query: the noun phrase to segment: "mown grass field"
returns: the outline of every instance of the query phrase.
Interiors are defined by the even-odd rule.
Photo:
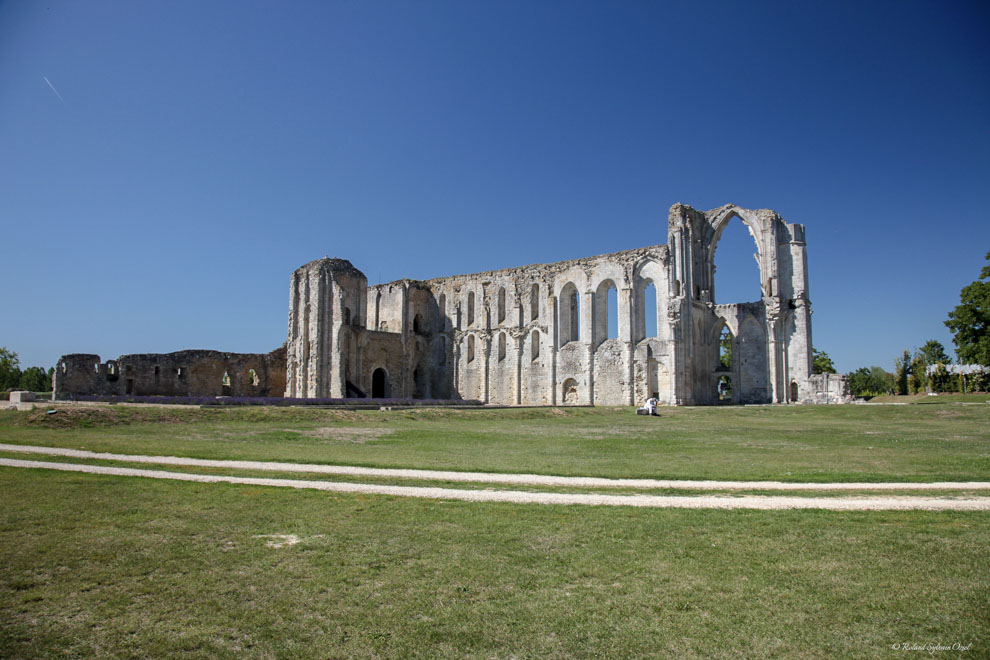
[[[659,419],[633,415],[628,408],[360,411],[315,410],[295,408],[199,409],[116,406],[74,409],[48,416],[43,408],[26,414],[0,410],[0,433],[4,442],[78,448],[100,451],[224,459],[269,460],[374,466],[613,477],[811,481],[963,481],[990,476],[990,407],[985,394],[964,402],[902,406],[837,406],[666,408]]]
[[[898,655],[894,643],[973,645],[961,657],[990,656],[990,513],[675,510],[475,503],[286,490],[251,486],[182,483],[4,467],[0,471],[0,657],[102,656],[423,657],[879,657]],[[921,405],[665,409],[660,420],[634,416],[628,409],[349,412],[295,409],[215,410],[121,407],[0,414],[0,442],[211,458],[621,477],[811,481],[990,481],[990,405],[973,398]],[[295,535],[299,543],[279,547],[278,535]]]

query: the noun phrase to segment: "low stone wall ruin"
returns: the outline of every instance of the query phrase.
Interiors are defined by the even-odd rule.
[[[224,396],[247,397],[282,397],[285,389],[285,347],[266,354],[232,353],[207,350],[187,350],[164,354],[130,354],[102,362],[98,354],[73,354],[62,356],[55,369],[54,384],[55,399],[71,399],[82,395],[137,396]]]

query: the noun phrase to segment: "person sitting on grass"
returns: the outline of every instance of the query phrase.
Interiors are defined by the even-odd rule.
[[[658,416],[657,410],[658,402],[657,398],[651,396],[646,402],[646,408],[648,409],[650,416]]]
[[[651,397],[647,399],[643,407],[637,410],[637,414],[647,414],[651,416],[658,416],[657,409],[658,401],[655,397]]]

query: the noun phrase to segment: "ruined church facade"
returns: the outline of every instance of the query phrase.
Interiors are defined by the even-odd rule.
[[[401,280],[369,287],[365,276],[347,260],[327,257],[302,266],[291,275],[285,396],[309,398],[360,396],[387,398],[477,399],[494,405],[632,405],[654,395],[664,404],[820,402],[823,378],[812,376],[811,310],[804,226],[786,222],[772,209],[748,210],[731,204],[704,213],[677,203],[668,212],[668,243],[575,260],[420,281]],[[725,226],[735,217],[744,222],[755,242],[763,295],[759,301],[715,305],[715,251]],[[722,358],[724,338],[731,343],[731,363]],[[610,304],[617,306],[614,327],[609,327]]]

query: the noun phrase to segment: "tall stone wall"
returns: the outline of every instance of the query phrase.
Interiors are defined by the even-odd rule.
[[[420,284],[431,291],[437,315],[429,328],[445,327],[453,346],[454,388],[462,396],[503,404],[551,404],[567,402],[624,405],[648,396],[646,383],[635,384],[633,347],[648,338],[636,322],[650,313],[655,317],[664,304],[665,286],[662,269],[666,254],[666,246],[653,246],[577,260],[435,279]],[[638,295],[651,283],[657,295],[648,304]],[[609,327],[609,289],[612,305],[617,307],[617,320]],[[666,340],[652,336],[660,354]],[[432,313],[431,306],[416,312]]]

